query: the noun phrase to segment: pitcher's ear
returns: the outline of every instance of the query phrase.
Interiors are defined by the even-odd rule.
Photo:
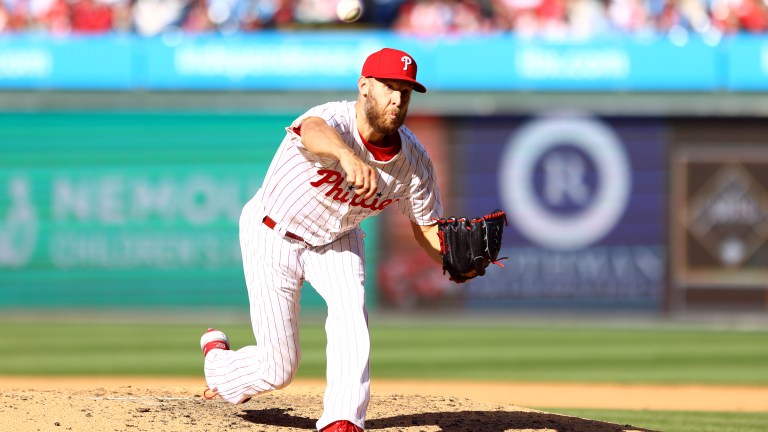
[[[369,84],[369,79],[363,76],[360,76],[358,80],[358,89],[360,94],[364,96],[367,96]]]

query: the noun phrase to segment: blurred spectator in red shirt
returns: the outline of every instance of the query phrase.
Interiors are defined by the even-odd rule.
[[[498,18],[498,27],[505,31],[514,32],[524,37],[544,36],[549,37],[564,38],[568,36],[569,30],[566,5],[563,0],[494,0],[494,12]]]
[[[740,4],[737,10],[737,15],[740,28],[752,33],[761,33],[768,30],[768,10],[764,1],[762,0],[741,0]]]
[[[296,0],[278,0],[278,7],[271,19],[268,23],[270,27],[282,28],[291,26],[295,22]]]
[[[536,10],[536,14],[543,34],[553,36],[565,36],[568,34],[567,15],[566,11],[565,0],[542,0]]]
[[[72,30],[76,33],[105,33],[113,30],[113,10],[109,5],[102,3],[97,0],[75,0],[72,6]]]
[[[56,36],[64,36],[70,33],[71,28],[70,11],[70,6],[66,0],[29,0],[29,8],[30,28],[34,30],[40,30],[45,31]]]
[[[0,1],[0,33],[10,32],[14,30],[13,25],[14,15],[6,5],[3,1]]]
[[[711,4],[711,14],[713,25],[722,32],[726,34],[732,34],[739,31],[739,25],[738,18],[734,4],[737,1],[731,0],[713,0]]]
[[[6,28],[11,31],[18,32],[28,30],[30,27],[30,20],[27,7],[24,0],[18,0],[13,4],[6,3],[9,16]]]

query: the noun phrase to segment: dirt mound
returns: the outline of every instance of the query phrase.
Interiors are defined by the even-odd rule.
[[[291,391],[282,391],[259,396],[244,404],[234,406],[218,398],[207,401],[196,388],[129,386],[88,388],[84,386],[75,388],[12,389],[4,391],[0,398],[0,416],[4,430],[25,431],[183,431],[187,432],[232,431],[313,431],[322,409],[322,387],[305,387]],[[377,393],[372,396],[366,425],[368,431],[485,432],[622,432],[647,430],[628,426],[563,416],[517,407],[443,396],[421,396]]]

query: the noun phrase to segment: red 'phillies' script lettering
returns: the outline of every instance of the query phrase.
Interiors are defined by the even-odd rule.
[[[321,169],[317,172],[322,178],[309,183],[314,187],[318,188],[326,184],[332,185],[324,195],[330,197],[334,200],[343,203],[349,202],[350,206],[366,208],[376,211],[381,210],[398,199],[387,199],[380,201],[378,197],[373,197],[370,202],[342,187],[343,176],[340,172],[326,169]]]

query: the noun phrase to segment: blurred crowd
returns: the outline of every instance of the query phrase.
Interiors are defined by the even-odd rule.
[[[572,38],[624,34],[692,33],[725,35],[742,32],[759,33],[768,30],[768,0],[364,0],[365,11],[362,19],[353,24],[339,24],[335,14],[337,0],[0,0],[0,33],[39,31],[57,35],[127,32],[150,36],[172,31],[195,33],[212,32],[226,34],[258,31],[262,29],[316,29],[320,28],[389,29],[403,33],[421,35],[478,34],[512,32],[525,36]]]

